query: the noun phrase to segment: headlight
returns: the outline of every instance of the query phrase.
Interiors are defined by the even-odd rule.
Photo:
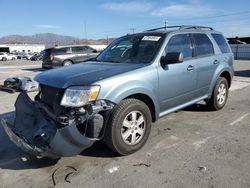
[[[63,106],[74,107],[78,107],[82,106],[86,104],[90,101],[92,101],[96,100],[97,97],[100,89],[100,86],[86,86],[82,87],[71,87],[67,89],[66,90],[63,97],[61,101],[61,105]]]

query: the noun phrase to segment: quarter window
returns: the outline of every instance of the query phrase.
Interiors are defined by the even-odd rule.
[[[195,47],[195,55],[198,56],[206,56],[214,54],[213,44],[212,43],[206,34],[193,34],[193,36]]]
[[[230,53],[230,50],[228,45],[224,37],[220,34],[214,34],[216,33],[212,34],[212,36],[216,42],[220,49],[222,53]]]
[[[183,54],[183,58],[191,58],[192,56],[191,42],[188,34],[180,34],[173,36],[169,41],[166,48],[166,53],[172,52],[176,52],[181,53]]]

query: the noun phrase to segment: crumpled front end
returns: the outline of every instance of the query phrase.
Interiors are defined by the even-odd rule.
[[[16,109],[15,116],[15,120],[13,125],[3,120],[2,123],[7,134],[14,143],[23,150],[33,155],[38,156],[56,157],[77,155],[78,154],[85,149],[93,145],[93,143],[103,138],[106,122],[110,113],[110,112],[114,105],[107,101],[97,101],[80,108],[72,108],[64,109],[63,111],[55,113],[51,108],[39,100],[39,96],[37,96],[35,101],[32,101],[27,94],[24,92],[19,95],[15,104]]]

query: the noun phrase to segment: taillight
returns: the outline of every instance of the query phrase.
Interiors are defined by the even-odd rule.
[[[54,59],[54,55],[52,53],[50,56],[50,61],[53,61]]]

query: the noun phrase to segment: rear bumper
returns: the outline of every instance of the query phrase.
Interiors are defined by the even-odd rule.
[[[42,64],[42,68],[47,68],[45,69],[53,68],[53,64],[43,63]]]
[[[80,133],[74,120],[70,121],[68,125],[63,127],[59,127],[54,120],[50,118],[49,114],[37,105],[36,102],[30,100],[26,93],[21,93],[18,97],[15,105],[16,107],[15,121],[14,126],[2,119],[2,123],[5,131],[9,137],[11,141],[15,143],[18,147],[27,152],[33,155],[37,156],[57,158],[63,156],[72,156],[78,154],[85,149],[91,146],[99,139],[86,137],[84,134]]]

